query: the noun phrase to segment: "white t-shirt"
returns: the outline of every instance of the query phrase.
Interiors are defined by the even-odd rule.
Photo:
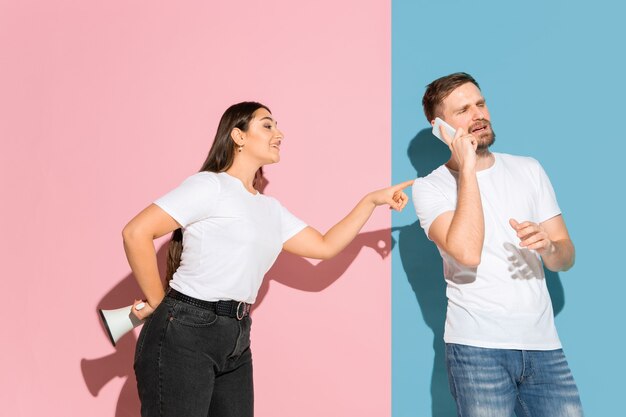
[[[254,303],[263,278],[281,251],[283,243],[305,228],[306,224],[294,216],[274,198],[258,193],[254,195],[248,191],[240,180],[226,173],[200,172],[188,178],[178,187],[154,202],[183,226],[183,249],[180,265],[169,284],[172,288],[189,296],[207,301],[232,300]]]
[[[531,158],[494,153],[495,161],[493,167],[477,172],[485,223],[485,235],[480,265],[475,269],[461,265],[440,248],[447,287],[448,304],[444,336],[445,342],[488,348],[538,350],[557,349],[561,347],[554,323],[553,312],[540,257],[537,253],[519,246],[520,240],[509,223],[509,219],[541,223],[561,213],[551,184],[539,163]],[[424,178],[418,178],[413,185],[413,199],[420,222],[427,235],[432,222],[442,213],[455,210],[457,199],[457,173],[443,165]]]

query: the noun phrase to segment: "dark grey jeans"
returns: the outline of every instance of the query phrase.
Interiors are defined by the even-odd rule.
[[[148,318],[141,331],[137,344],[134,364],[140,400],[142,417],[253,417],[253,398],[252,361],[250,347],[250,316],[241,320],[217,315],[213,312],[178,301],[166,296],[154,313]]]

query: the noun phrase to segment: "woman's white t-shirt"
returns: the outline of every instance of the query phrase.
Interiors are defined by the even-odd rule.
[[[293,215],[274,198],[259,193],[253,194],[248,191],[240,180],[224,172],[218,173],[202,171],[186,179],[181,185],[155,201],[157,205],[176,220],[183,228],[183,248],[180,265],[174,275],[170,285],[173,289],[192,297],[207,301],[232,300],[254,303],[264,276],[276,259],[282,248],[283,243],[305,228],[306,224]]]

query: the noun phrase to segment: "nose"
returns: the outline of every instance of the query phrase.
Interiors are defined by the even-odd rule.
[[[276,129],[276,138],[281,139],[281,141],[284,137],[284,136],[281,130],[277,128]]]
[[[480,120],[485,119],[485,114],[483,110],[483,109],[480,108],[475,106],[473,109],[473,119],[476,120]]]

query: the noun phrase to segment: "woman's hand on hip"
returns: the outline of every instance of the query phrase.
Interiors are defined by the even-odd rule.
[[[143,320],[150,316],[154,311],[157,307],[152,307],[147,301],[139,300],[135,300],[132,307],[131,311],[138,319]]]

